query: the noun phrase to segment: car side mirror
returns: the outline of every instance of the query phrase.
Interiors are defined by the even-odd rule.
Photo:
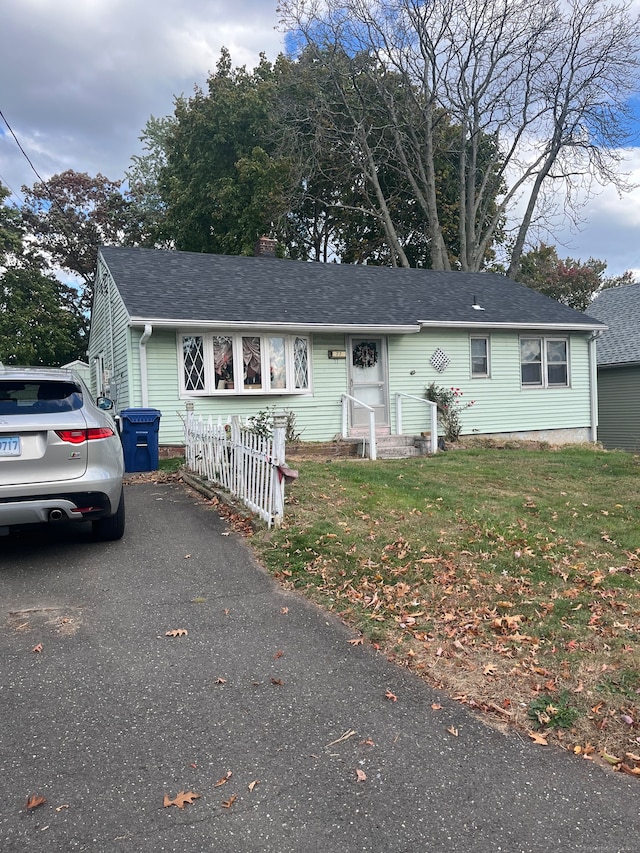
[[[110,398],[101,396],[97,398],[96,403],[99,409],[104,410],[111,410],[114,406],[114,402]]]

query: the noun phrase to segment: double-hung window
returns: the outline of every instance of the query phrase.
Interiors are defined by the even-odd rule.
[[[521,382],[524,387],[567,387],[569,383],[569,354],[568,339],[564,338],[534,337],[521,337],[520,342],[520,352]]]
[[[485,336],[471,336],[470,341],[471,369],[471,378],[486,378],[490,376],[489,338]]]
[[[250,394],[255,393],[267,394],[300,393],[308,391],[310,386],[310,351],[308,338],[289,335],[264,335],[184,334],[179,337],[179,352],[181,364],[182,388],[185,394],[214,395],[220,393]]]

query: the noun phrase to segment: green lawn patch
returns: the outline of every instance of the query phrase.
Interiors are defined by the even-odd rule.
[[[640,625],[639,457],[582,446],[559,449],[464,449],[418,459],[370,462],[366,460],[296,461],[301,477],[287,489],[286,521],[282,529],[256,532],[252,540],[267,568],[286,585],[300,589],[342,617],[401,663],[476,708],[488,710],[502,720],[531,729],[531,708],[538,726],[549,716],[549,733],[577,754],[619,756],[618,767],[640,768],[640,754],[640,655],[637,648]],[[543,709],[566,709],[553,715]]]

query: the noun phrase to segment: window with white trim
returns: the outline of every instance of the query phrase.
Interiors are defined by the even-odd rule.
[[[236,394],[302,393],[308,391],[310,386],[309,365],[309,339],[301,336],[283,335],[246,335],[184,334],[179,337],[179,353],[183,392],[191,395]]]
[[[521,382],[524,387],[567,387],[569,383],[569,354],[568,339],[564,338],[534,337],[521,337],[520,345]]]
[[[489,338],[485,336],[472,336],[470,340],[471,378],[486,378],[490,376],[490,361]]]

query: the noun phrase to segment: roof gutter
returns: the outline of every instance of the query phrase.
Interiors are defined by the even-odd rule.
[[[145,324],[143,333],[139,341],[140,370],[141,380],[141,404],[143,408],[148,408],[148,379],[147,360],[146,345],[153,332],[153,328],[151,324]]]
[[[138,327],[151,328],[151,324],[158,328],[205,330],[250,331],[256,331],[284,333],[317,333],[321,332],[328,333],[342,332],[347,333],[361,332],[371,334],[411,334],[420,332],[420,325],[415,324],[407,325],[372,324],[314,324],[308,323],[230,322],[221,320],[152,319],[131,317],[129,321],[129,327]]]
[[[602,324],[554,323],[542,323],[538,322],[514,323],[483,322],[418,320],[419,326],[427,328],[458,328],[519,330],[579,331],[584,332],[596,332],[601,333],[607,329]]]

